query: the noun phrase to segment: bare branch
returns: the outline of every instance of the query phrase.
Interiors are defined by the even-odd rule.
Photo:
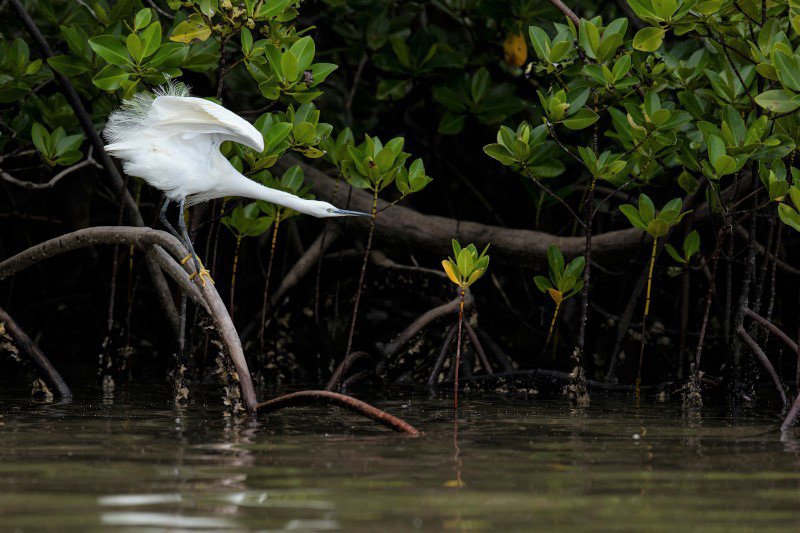
[[[102,170],[103,167],[92,158],[92,153],[93,147],[90,147],[88,156],[85,160],[70,166],[64,169],[48,181],[43,183],[39,183],[21,180],[16,178],[0,168],[0,177],[6,181],[13,184],[27,189],[38,190],[49,189],[53,187],[64,177],[78,170],[91,165]]]
[[[577,29],[580,24],[580,20],[578,16],[568,7],[560,0],[550,0],[550,3],[560,11],[567,17],[572,21]]]

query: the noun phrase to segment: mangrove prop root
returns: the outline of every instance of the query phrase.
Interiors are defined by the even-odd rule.
[[[257,412],[266,413],[273,412],[283,408],[311,404],[335,405],[346,408],[365,417],[369,418],[395,431],[418,437],[420,432],[408,423],[373,406],[349,396],[335,392],[320,390],[308,390],[287,394],[256,405]]]
[[[348,354],[337,367],[326,385],[325,390],[332,391],[336,389],[342,381],[343,377],[354,363],[360,359],[370,357],[370,353],[363,351],[356,351]]]
[[[445,336],[445,339],[441,347],[440,351],[428,380],[429,387],[434,387],[439,373],[443,365],[450,346],[456,333],[456,327],[454,325],[449,327]]]
[[[798,345],[792,340],[779,328],[770,321],[756,313],[756,312],[748,308],[744,308],[744,315],[756,321],[784,342],[788,348],[795,352],[798,350]]]
[[[783,385],[778,375],[773,366],[761,348],[744,329],[744,328],[740,326],[737,331],[737,332],[740,337],[748,346],[765,369],[770,376],[777,389],[785,408],[788,404],[787,399]]]
[[[187,262],[183,270],[176,262],[188,254],[184,246],[174,237],[166,232],[144,227],[99,226],[75,231],[33,246],[5,260],[0,263],[0,281],[22,270],[52,257],[80,248],[101,244],[116,244],[133,245],[140,249],[149,250],[148,256],[152,255],[154,264],[157,268],[160,262],[168,262],[169,266],[164,269],[168,274],[173,275],[183,289],[189,282],[189,275],[195,271],[192,261]],[[205,302],[204,307],[208,312],[226,348],[240,379],[241,392],[245,407],[251,413],[255,412],[257,402],[251,378],[238,334],[227,310],[213,284],[209,282],[202,286],[198,275],[194,277],[194,285]],[[186,290],[187,294],[191,297],[199,294],[193,290]]]
[[[67,400],[72,399],[72,394],[69,388],[59,373],[40,349],[16,323],[8,313],[2,308],[0,308],[0,323],[3,323],[8,332],[17,344],[31,359],[57,389],[62,399]]]
[[[486,373],[492,375],[494,372],[489,361],[486,353],[472,326],[470,325],[469,320],[464,322],[464,326],[471,343],[477,353]]]
[[[428,310],[415,320],[408,326],[391,342],[386,345],[383,351],[383,355],[384,359],[389,359],[398,353],[401,348],[415,337],[422,329],[435,320],[458,311],[460,307],[460,297],[458,297],[449,302]],[[465,309],[471,307],[474,303],[474,298],[470,291],[466,291],[465,296],[464,305]]]
[[[792,426],[800,412],[800,394],[798,394],[791,408],[785,418],[781,426],[781,431],[784,432],[788,430]]]
[[[332,222],[326,226],[326,228],[301,257],[297,261],[283,278],[278,288],[270,298],[270,305],[273,307],[279,303],[282,297],[300,281],[304,276],[308,274],[311,270],[323,256],[325,251],[336,242],[341,232],[341,224]]]

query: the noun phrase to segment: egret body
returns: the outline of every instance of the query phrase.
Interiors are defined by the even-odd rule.
[[[195,253],[185,225],[184,208],[208,200],[229,196],[240,196],[282,205],[298,212],[318,217],[369,216],[365,213],[339,209],[326,202],[303,199],[291,194],[264,186],[246,177],[236,170],[219,150],[221,143],[228,140],[242,144],[260,152],[264,150],[264,140],[260,132],[244,119],[214,102],[190,96],[187,87],[181,84],[170,83],[152,93],[138,93],[110,115],[104,131],[104,137],[108,143],[105,147],[109,153],[123,160],[124,171],[130,175],[140,177],[152,186],[164,192],[166,197],[160,213],[160,220],[190,251],[201,277],[209,275]],[[173,200],[180,207],[179,234],[166,220],[166,210]]]

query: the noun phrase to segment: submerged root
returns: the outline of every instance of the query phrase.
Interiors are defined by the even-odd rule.
[[[570,375],[570,383],[563,388],[563,393],[570,402],[578,406],[584,407],[590,405],[590,398],[587,387],[587,381],[584,370],[580,365],[576,365]],[[576,346],[576,351],[579,349]]]

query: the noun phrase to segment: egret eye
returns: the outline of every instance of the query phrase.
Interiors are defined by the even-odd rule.
[[[333,211],[333,208],[327,208],[327,212],[330,213],[334,212]]]

